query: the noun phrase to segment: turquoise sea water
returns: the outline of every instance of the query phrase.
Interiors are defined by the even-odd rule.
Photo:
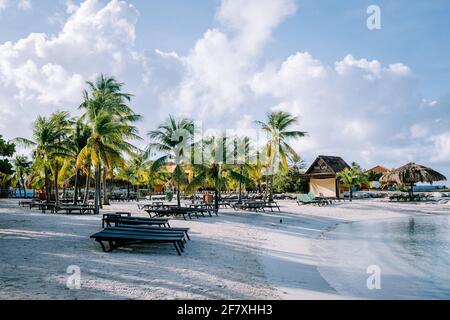
[[[323,266],[318,269],[323,277],[340,293],[357,298],[394,299],[450,299],[450,215],[431,215],[429,216],[416,216],[404,219],[394,219],[387,221],[365,222],[340,225],[326,236],[317,249],[321,256]],[[378,266],[380,271],[381,289],[369,290],[367,286],[367,278],[372,275],[366,272],[369,266]]]

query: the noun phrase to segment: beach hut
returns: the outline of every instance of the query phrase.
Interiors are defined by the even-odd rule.
[[[304,176],[310,180],[309,185],[309,190],[317,196],[331,197],[335,197],[339,198],[345,188],[338,181],[336,175],[345,169],[350,167],[341,157],[320,155],[316,159],[305,173]]]

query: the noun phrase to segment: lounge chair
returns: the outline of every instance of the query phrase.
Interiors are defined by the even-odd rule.
[[[89,237],[99,242],[104,252],[110,252],[119,247],[127,244],[140,243],[172,243],[180,256],[184,249],[184,234],[180,232],[169,232],[163,233],[159,232],[147,231],[129,230],[126,228],[108,228]],[[108,250],[103,242],[109,242],[109,248]],[[162,227],[161,230],[165,230]]]
[[[319,205],[319,207],[322,203],[322,201],[315,199],[311,198],[309,195],[305,194],[299,194],[297,197],[297,201],[298,205],[307,205],[312,204]]]
[[[138,217],[124,216],[116,214],[104,214],[102,221],[102,227],[114,225],[124,224],[131,225],[144,225],[164,227],[170,227],[169,219],[159,218],[144,218]]]
[[[279,209],[278,210],[280,213],[281,211],[281,210],[277,202],[273,201],[271,202],[267,201],[266,203],[265,201],[265,208],[270,208],[273,213],[273,208]]]
[[[327,205],[332,204],[332,202],[331,200],[324,197],[322,196],[318,197],[313,193],[311,192],[307,195],[313,200],[318,200],[323,205]]]

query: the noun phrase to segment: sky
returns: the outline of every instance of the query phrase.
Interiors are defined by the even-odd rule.
[[[443,0],[426,1],[304,0],[216,0],[206,1],[184,0],[157,1],[135,0],[122,1],[94,0],[77,1],[55,0],[0,0],[0,134],[9,139],[19,136],[30,137],[32,123],[37,115],[48,115],[57,110],[68,110],[76,116],[86,82],[103,73],[113,76],[125,83],[125,91],[135,94],[131,106],[145,118],[138,124],[142,137],[170,114],[190,117],[203,122],[204,127],[221,130],[254,128],[254,120],[263,120],[268,111],[284,109],[299,117],[298,129],[309,132],[307,137],[291,143],[308,164],[319,154],[342,156],[348,163],[356,161],[366,169],[379,164],[393,169],[410,161],[434,167],[450,178],[450,46],[448,39],[450,29],[450,2]],[[366,10],[372,4],[380,8],[381,29],[369,29],[366,22],[370,15]]]

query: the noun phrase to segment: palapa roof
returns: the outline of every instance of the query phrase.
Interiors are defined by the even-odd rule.
[[[341,157],[333,156],[329,156],[319,155],[309,168],[304,175],[312,177],[314,176],[327,177],[332,177],[345,169],[350,167]]]
[[[435,181],[443,181],[447,180],[445,176],[434,170],[430,168],[420,165],[413,163],[409,163],[399,168],[393,170],[384,174],[380,180],[381,182],[386,183],[409,184],[421,182],[426,182],[431,183]]]

